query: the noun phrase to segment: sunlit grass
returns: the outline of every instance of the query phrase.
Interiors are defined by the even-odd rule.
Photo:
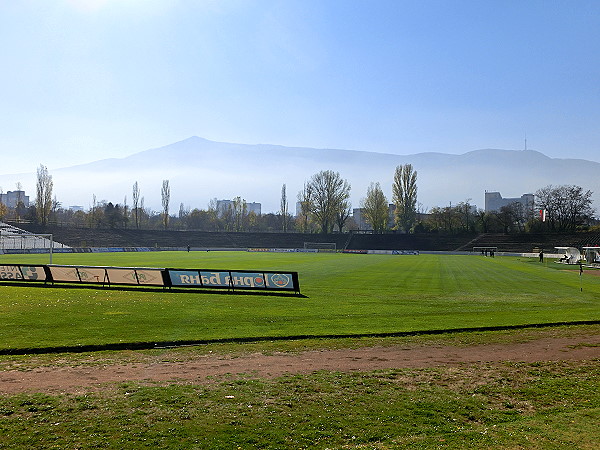
[[[179,362],[213,353],[232,356],[256,352],[299,352],[309,349],[358,347],[378,345],[427,346],[520,342],[543,337],[596,333],[598,325],[419,336],[355,337],[360,334],[599,320],[600,277],[561,266],[517,258],[437,255],[401,256],[311,254],[174,253],[55,255],[55,263],[72,264],[228,269],[298,270],[303,297],[149,290],[0,285],[0,341],[3,349],[166,340],[349,335],[344,339],[306,339],[258,341],[241,345],[229,342],[165,350],[1,357],[0,370],[29,370],[50,366],[77,366],[89,371],[96,365]],[[137,381],[74,394],[26,393],[0,396],[0,448],[236,448],[369,448],[595,448],[600,438],[596,419],[600,413],[598,360],[561,362],[472,364],[424,369],[401,369],[347,373],[325,371],[263,380],[251,373],[223,376],[188,385]],[[2,263],[39,262],[40,256],[3,257]]]
[[[149,253],[76,254],[54,255],[54,263],[70,264],[221,269],[291,270],[299,273],[302,297],[223,293],[128,289],[92,287],[70,288],[63,286],[16,286],[6,283],[0,284],[0,306],[1,310],[0,345],[3,349],[141,342],[299,336],[349,335],[580,321],[600,320],[600,277],[571,270],[555,270],[556,265],[540,264],[521,258],[435,255],[403,256],[328,254],[269,254],[237,252],[153,252]],[[3,255],[0,263],[43,262],[47,255]]]

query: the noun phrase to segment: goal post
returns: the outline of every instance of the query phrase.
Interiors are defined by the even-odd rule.
[[[52,234],[17,233],[0,233],[0,253],[18,253],[49,254],[50,265],[52,261],[55,245]]]
[[[479,254],[487,256],[488,254],[492,255],[497,252],[497,247],[495,246],[474,246],[472,252],[472,253]]]
[[[319,252],[331,252],[335,253],[337,251],[337,247],[336,243],[318,242],[304,242],[304,249],[307,250],[315,250]]]

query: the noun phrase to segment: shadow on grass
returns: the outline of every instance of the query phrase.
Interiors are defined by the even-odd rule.
[[[600,319],[591,321],[578,321],[515,325],[446,329],[380,333],[335,334],[323,335],[262,336],[231,338],[146,342],[112,343],[92,345],[61,346],[34,348],[16,348],[0,349],[0,355],[18,355],[64,353],[78,353],[103,351],[142,350],[225,343],[250,343],[270,341],[285,341],[315,339],[373,338],[398,337],[449,334],[455,333],[499,331],[533,328],[542,328],[581,325],[600,325]]]
[[[263,288],[250,288],[240,289],[225,287],[203,288],[204,287],[183,288],[155,286],[154,287],[142,286],[121,285],[115,284],[112,285],[100,284],[53,284],[37,281],[32,281],[28,282],[8,282],[0,283],[0,285],[46,289],[51,288],[83,289],[86,290],[93,289],[112,290],[136,292],[159,293],[163,292],[208,294],[229,295],[271,296],[282,297],[309,298],[298,292],[288,292],[271,290],[267,290]]]

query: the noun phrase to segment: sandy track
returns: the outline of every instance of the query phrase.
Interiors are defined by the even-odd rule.
[[[93,366],[79,365],[73,366],[41,367],[28,370],[0,370],[0,393],[11,394],[22,392],[82,392],[106,389],[117,383],[130,381],[157,383],[207,383],[210,377],[231,374],[245,374],[256,377],[272,378],[287,374],[308,373],[321,370],[334,371],[368,371],[380,369],[415,368],[481,363],[495,363],[503,361],[523,362],[600,359],[600,333],[573,337],[545,337],[522,343],[476,345],[468,347],[448,346],[411,346],[405,345],[351,349],[322,350],[297,353],[279,353],[267,355],[257,353],[233,357],[213,354],[193,356],[183,361],[170,361],[163,358],[154,362],[115,364]]]

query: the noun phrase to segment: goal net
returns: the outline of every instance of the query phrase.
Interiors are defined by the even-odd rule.
[[[52,263],[52,256],[54,249],[61,248],[68,248],[68,246],[54,242],[52,234],[40,234],[30,233],[23,230],[4,223],[0,223],[0,254],[15,254],[19,253],[38,254],[50,254],[50,263]]]
[[[337,248],[336,243],[313,242],[304,242],[304,249],[307,250],[315,250],[319,252],[336,252]]]
[[[489,254],[493,255],[493,254],[497,252],[497,247],[493,246],[476,246],[475,248],[474,246],[472,252],[478,254],[484,255],[486,256]]]

